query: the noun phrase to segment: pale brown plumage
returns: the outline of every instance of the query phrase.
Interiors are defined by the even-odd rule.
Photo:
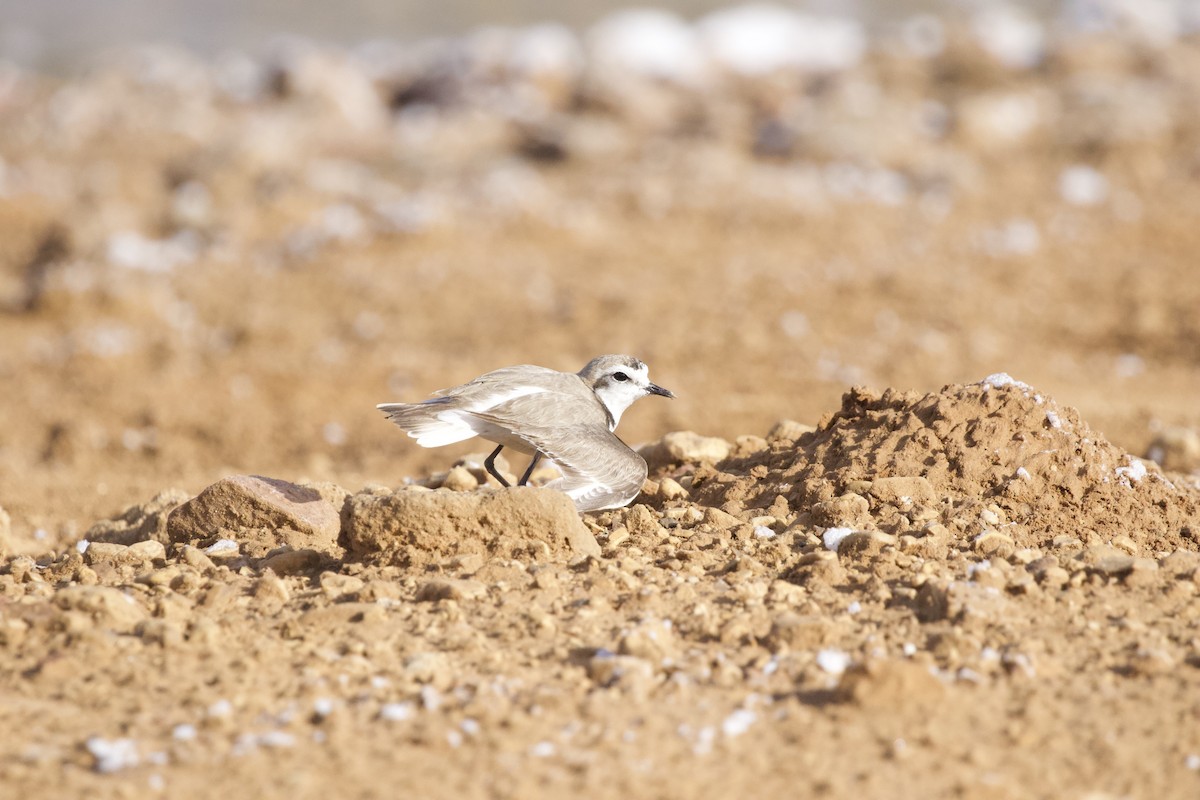
[[[422,446],[435,447],[479,436],[500,445],[488,459],[488,469],[503,484],[507,484],[491,464],[503,446],[535,457],[525,478],[538,458],[544,457],[556,463],[563,477],[549,485],[570,495],[580,512],[625,506],[638,494],[648,471],[644,460],[612,432],[625,409],[638,398],[651,394],[674,397],[669,391],[649,382],[645,365],[631,356],[612,355],[595,358],[578,373],[566,373],[527,364],[492,371],[460,386],[439,391],[434,398],[417,404],[383,404],[378,407]]]

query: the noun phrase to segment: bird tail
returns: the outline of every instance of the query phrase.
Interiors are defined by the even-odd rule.
[[[430,448],[451,444],[469,439],[477,435],[476,431],[466,423],[460,415],[444,408],[447,398],[436,398],[418,404],[393,403],[380,404],[376,407],[383,412],[387,418],[401,428],[422,447]]]

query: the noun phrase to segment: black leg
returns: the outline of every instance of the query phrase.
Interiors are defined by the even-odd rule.
[[[538,462],[543,455],[539,452],[536,451],[528,467],[519,482],[517,486],[526,486]]]
[[[494,461],[497,456],[503,449],[503,445],[499,445],[495,449],[485,460],[485,468],[503,487],[507,488],[512,485],[499,473],[495,467]]]

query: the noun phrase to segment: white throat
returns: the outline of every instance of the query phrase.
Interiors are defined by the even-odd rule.
[[[598,398],[608,411],[612,419],[610,431],[615,429],[624,411],[636,400],[643,396],[644,392],[640,386],[636,385],[633,381],[621,383],[615,383],[599,387],[595,391]]]

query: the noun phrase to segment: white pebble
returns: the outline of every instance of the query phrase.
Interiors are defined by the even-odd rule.
[[[914,655],[917,651],[917,648],[915,644],[910,642],[903,643],[902,651],[905,656],[910,657]]]
[[[335,707],[334,701],[329,698],[322,697],[314,700],[313,705],[314,714],[320,718],[324,718],[330,715],[333,711]]]
[[[1108,182],[1105,176],[1090,166],[1076,165],[1066,169],[1059,175],[1059,193],[1067,203],[1077,206],[1094,206],[1104,201],[1108,196],[1109,191]]]
[[[195,739],[197,735],[197,730],[195,726],[190,724],[179,724],[174,727],[172,731],[172,737],[179,741],[191,741]]]
[[[262,746],[272,748],[289,748],[295,746],[295,738],[292,734],[282,731],[269,731],[259,736],[258,741]]]
[[[386,704],[381,707],[379,715],[382,720],[395,722],[409,720],[414,715],[415,709],[412,703],[404,702],[395,702]]]
[[[229,716],[233,710],[232,704],[226,699],[221,699],[210,705],[207,710],[208,716],[216,718],[221,718]]]
[[[238,542],[228,539],[221,539],[206,548],[204,552],[209,555],[230,552],[237,552],[239,548]]]
[[[1062,429],[1062,423],[1060,418],[1054,411],[1046,411],[1046,419],[1052,428],[1057,429]]]
[[[851,663],[851,658],[849,654],[844,651],[833,649],[823,649],[817,653],[816,662],[819,668],[831,675],[842,675]]]
[[[860,613],[862,609],[860,601],[852,601],[847,608],[847,612],[852,615],[855,615]]]
[[[835,527],[833,528],[827,528],[822,535],[822,541],[827,549],[836,552],[842,541],[849,535],[854,532],[854,528],[847,528]]]
[[[737,709],[728,716],[723,722],[721,728],[723,734],[730,739],[741,735],[747,731],[757,720],[757,714],[753,711],[746,709]]]
[[[1185,760],[1185,765],[1187,769],[1195,771],[1200,771],[1200,754],[1189,754]]]
[[[1019,467],[1016,471],[1016,475],[1020,478],[1026,481],[1031,481],[1032,477],[1030,473],[1023,467]]]
[[[76,543],[75,549],[81,554],[85,554],[90,544],[89,540],[83,539]]]
[[[1027,384],[1012,378],[1009,374],[1001,372],[992,374],[984,378],[980,383],[986,388],[1000,388],[1011,385],[1021,389],[1029,390],[1031,387]]]
[[[775,531],[766,526],[759,525],[754,527],[754,535],[758,538],[767,539],[774,538],[776,535]]]
[[[552,756],[556,753],[556,746],[551,742],[545,740],[533,745],[530,749],[530,754],[535,757],[542,758],[546,758]]]
[[[1132,482],[1139,482],[1147,476],[1148,472],[1143,462],[1139,459],[1127,456],[1128,466],[1117,467],[1115,471],[1118,478],[1124,485],[1128,485]]]
[[[130,738],[106,739],[99,737],[90,737],[86,743],[87,749],[96,760],[96,770],[102,773],[111,773],[137,766],[140,761],[136,742]]]

